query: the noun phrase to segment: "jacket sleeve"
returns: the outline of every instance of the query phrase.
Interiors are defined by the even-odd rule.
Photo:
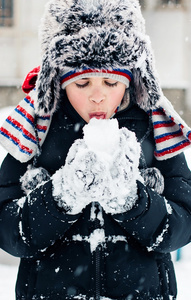
[[[52,184],[51,180],[42,185],[34,190],[27,196],[24,195],[20,185],[19,179],[25,172],[27,168],[27,164],[22,164],[9,155],[7,155],[0,170],[0,247],[7,252],[15,256],[22,257],[27,257],[32,256],[53,244],[55,240],[62,238],[66,232],[79,217],[81,215],[69,215],[65,214],[57,208],[55,201],[53,201],[52,192]]]
[[[184,154],[179,154],[179,155],[170,159],[160,162],[156,162],[155,167],[159,168],[164,177],[164,191],[162,195],[157,194],[155,191],[139,182],[138,183],[138,200],[132,210],[128,212],[114,216],[115,220],[120,223],[123,228],[131,235],[139,241],[142,245],[147,247],[148,251],[164,252],[164,253],[173,251],[185,245],[191,241],[191,173],[187,166]]]

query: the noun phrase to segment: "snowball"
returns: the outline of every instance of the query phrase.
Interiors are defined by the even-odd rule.
[[[97,151],[104,152],[108,154],[112,154],[119,146],[120,133],[117,120],[116,119],[112,119],[104,120],[100,119],[92,118],[88,124],[84,126],[83,130],[84,134],[84,139],[85,143],[89,149],[94,151],[97,152]]]

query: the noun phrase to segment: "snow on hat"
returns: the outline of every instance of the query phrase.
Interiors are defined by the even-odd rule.
[[[131,72],[133,76],[131,83],[133,85],[137,102],[139,106],[145,110],[153,108],[160,98],[162,94],[154,66],[152,51],[149,38],[145,33],[145,23],[143,18],[138,0],[50,0],[47,4],[39,33],[41,38],[42,58],[42,62],[36,86],[37,88],[38,99],[35,103],[35,110],[38,115],[49,114],[53,113],[57,106],[60,96],[60,92],[61,86],[60,81],[67,72],[68,69],[76,74],[82,72],[87,69],[91,69],[98,75],[95,71],[106,72],[111,75],[116,70],[127,70]],[[121,79],[125,77],[123,72]]]

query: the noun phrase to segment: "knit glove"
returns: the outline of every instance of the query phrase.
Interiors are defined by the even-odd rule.
[[[123,128],[119,130],[120,132],[120,137],[118,146],[112,156],[114,160],[106,166],[107,171],[104,180],[103,184],[105,188],[102,196],[99,201],[106,213],[116,214],[125,212],[129,210],[134,206],[136,202],[138,197],[137,192],[137,180],[143,181],[138,168],[139,164],[140,152],[140,145],[137,141],[134,133],[130,131],[125,128]]]
[[[107,213],[119,213],[124,212],[132,208],[137,199],[137,188],[136,181],[140,176],[138,168],[140,153],[140,146],[136,139],[135,134],[125,128],[119,130],[117,120],[100,120],[92,119],[89,124],[84,127],[84,138],[75,142],[71,147],[67,156],[65,165],[53,175],[52,179],[53,185],[53,194],[58,205],[66,210],[70,214],[77,214],[87,205],[91,202],[99,202]]]
[[[94,152],[88,149],[83,140],[77,140],[72,146],[69,151],[66,160],[65,165],[60,169],[52,176],[53,190],[53,195],[59,207],[63,208],[69,214],[77,214],[81,212],[83,208],[91,202],[96,201],[101,197],[103,188],[104,174],[105,174],[103,161],[100,161],[97,156]]]

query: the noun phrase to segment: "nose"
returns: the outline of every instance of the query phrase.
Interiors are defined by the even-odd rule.
[[[105,100],[105,96],[101,88],[94,88],[92,92],[89,97],[89,100],[98,104],[99,103],[104,101]]]

